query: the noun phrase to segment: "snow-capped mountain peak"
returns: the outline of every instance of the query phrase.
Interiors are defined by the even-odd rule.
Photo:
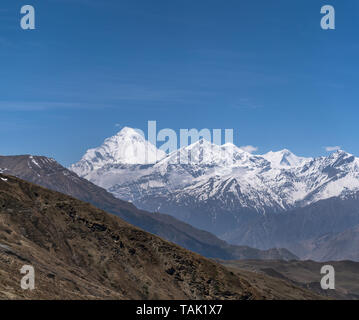
[[[230,143],[223,145],[217,145],[203,139],[168,154],[159,150],[134,129],[124,128],[116,135],[107,139],[100,147],[88,150],[81,161],[71,167],[76,173],[113,193],[116,197],[133,202],[139,207],[153,211],[161,211],[180,214],[181,219],[193,214],[197,209],[203,213],[217,215],[219,211],[236,216],[240,211],[263,213],[283,211],[333,197],[347,197],[359,190],[359,159],[348,153],[339,150],[325,157],[313,158],[300,157],[286,149],[275,152],[271,151],[263,155],[255,155],[247,152]]]
[[[74,171],[80,175],[86,175],[88,172],[102,168],[106,165],[125,164],[150,164],[155,163],[165,157],[166,153],[158,149],[143,137],[144,136],[134,129],[127,127],[125,127],[115,135],[105,140],[101,146],[88,150],[79,162],[70,167]]]
[[[337,150],[331,154],[330,154],[328,158],[332,159],[336,159],[336,160],[340,158],[344,159],[345,158],[353,157],[353,155],[343,150],[339,149],[340,150]]]
[[[249,153],[239,148],[233,144],[229,143],[222,145],[218,145],[210,142],[205,139],[201,139],[190,145],[185,146],[175,151],[170,154],[159,163],[160,166],[161,163],[198,165],[225,166],[231,166],[235,165],[238,160],[241,160],[247,157],[252,156]]]
[[[261,156],[270,162],[273,168],[278,168],[276,169],[284,168],[297,167],[301,166],[306,162],[308,162],[312,160],[312,158],[299,157],[297,156],[287,149],[285,149],[275,152],[271,151]]]

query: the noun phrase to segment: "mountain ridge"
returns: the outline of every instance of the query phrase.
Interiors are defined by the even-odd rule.
[[[245,272],[239,277],[217,263],[128,224],[119,218],[74,198],[30,183],[12,176],[0,174],[0,299],[111,299],[132,300],[165,299],[186,300],[191,299],[220,300],[224,299],[237,300],[270,299],[323,299],[323,297],[284,281],[265,277],[260,288],[251,284],[257,280],[250,274]],[[23,290],[18,282],[19,271],[24,264],[33,266],[35,271],[35,290]]]
[[[153,164],[107,164],[99,169],[81,174],[83,177],[104,188],[117,197],[134,203],[138,207],[148,211],[165,212],[202,230],[206,230],[235,245],[245,245],[261,249],[267,249],[271,247],[286,247],[302,257],[308,256],[308,252],[303,251],[306,246],[303,241],[312,242],[328,233],[336,234],[351,228],[359,223],[359,213],[356,202],[351,200],[359,191],[359,158],[342,150],[338,150],[324,157],[310,158],[298,157],[286,149],[261,155],[253,155],[231,144],[219,146],[202,139],[190,145],[175,151]],[[296,225],[301,226],[306,225],[308,229],[303,231],[307,239],[298,234]],[[341,201],[351,205],[349,209]],[[288,240],[282,238],[284,234],[288,235]],[[335,212],[331,208],[344,210]],[[288,234],[287,230],[293,230],[292,234]],[[328,219],[334,221],[329,224]],[[297,235],[295,242],[293,235]]]
[[[245,258],[260,259],[287,259],[285,260],[297,259],[297,257],[285,249],[272,249],[263,251],[245,246],[240,247],[228,244],[222,240],[207,232],[193,227],[168,215],[157,213],[151,213],[138,209],[132,204],[118,199],[108,192],[85,179],[79,177],[74,173],[63,167],[53,159],[40,156],[0,156],[0,172],[12,175],[55,191],[70,195],[83,201],[90,203],[99,208],[116,215],[128,222],[146,231],[150,232],[198,253],[208,257],[226,259],[241,259]]]
[[[9,298],[84,299],[255,299],[260,297],[260,293],[249,284],[236,277],[224,268],[198,255],[132,226],[116,217],[71,197],[34,185],[14,177],[0,174],[0,216],[1,220],[0,235],[2,246],[0,252],[0,274],[17,273],[22,262],[34,266],[36,273],[36,287],[32,292],[21,290],[19,285],[12,282],[14,276],[0,278],[0,296]]]
[[[147,209],[158,210],[153,204],[146,204],[146,197],[155,197],[159,194],[173,199],[181,204],[182,199],[189,198],[196,202],[196,196],[192,191],[212,180],[216,182],[212,189],[208,188],[200,193],[208,195],[207,200],[215,199],[223,195],[221,187],[222,182],[231,177],[238,187],[230,189],[231,197],[236,201],[238,206],[258,212],[283,211],[332,197],[341,196],[345,197],[347,193],[359,191],[359,159],[341,150],[336,151],[327,157],[311,158],[298,157],[286,149],[276,152],[269,152],[264,155],[253,155],[231,144],[219,146],[202,139],[188,146],[179,149],[151,164],[144,165],[122,161],[123,155],[116,160],[94,170],[87,170],[87,161],[83,168],[82,160],[69,168],[79,175],[110,191],[117,197],[130,201]],[[120,135],[126,135],[127,128],[120,131]],[[138,190],[137,195],[134,189]]]

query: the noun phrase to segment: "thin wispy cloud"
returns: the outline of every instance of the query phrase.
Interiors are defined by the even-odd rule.
[[[253,145],[249,145],[245,146],[242,146],[239,148],[249,153],[252,153],[258,151],[258,147],[252,146]]]
[[[0,101],[0,110],[3,111],[40,111],[52,109],[58,109],[85,108],[82,104],[77,103],[61,102],[57,102],[35,101]]]
[[[40,90],[32,91],[31,94],[41,96],[43,100],[58,101],[65,101],[76,102],[90,106],[96,104],[101,108],[115,106],[124,106],[129,103],[136,104],[145,107],[146,103],[158,104],[158,106],[163,105],[179,103],[183,106],[190,104],[203,105],[212,101],[214,94],[208,91],[189,88],[185,86],[179,87],[160,85],[149,85],[141,83],[120,83],[116,77],[112,78],[104,77],[96,77],[96,73],[86,73],[87,80],[83,75],[72,75],[71,79],[62,80],[57,80],[53,86],[45,94]],[[95,82],[87,79],[98,79]]]
[[[102,1],[92,0],[50,0],[53,2],[59,2],[63,3],[65,2],[70,3],[70,1],[73,5],[73,3],[77,3],[83,5],[91,6],[93,7],[98,5],[102,5],[102,6],[106,4],[106,0],[104,4]],[[107,3],[107,5],[111,4],[112,3]]]
[[[324,147],[327,152],[331,152],[336,151],[341,149],[341,147],[339,146],[328,146]]]

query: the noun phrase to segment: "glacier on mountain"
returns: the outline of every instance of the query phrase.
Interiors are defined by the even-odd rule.
[[[239,216],[247,215],[285,212],[293,208],[306,206],[317,201],[334,197],[347,197],[359,190],[359,159],[341,150],[335,152],[326,157],[311,158],[299,157],[287,150],[256,155],[247,152],[231,144],[215,145],[205,140],[201,140],[168,154],[158,149],[133,129],[124,128],[116,136],[106,139],[102,146],[88,151],[81,160],[69,168],[77,174],[106,189],[119,198],[132,202],[139,207],[147,210],[169,213],[198,227],[205,227],[201,220],[208,220],[210,224],[220,225],[220,220],[233,221],[239,221]]]

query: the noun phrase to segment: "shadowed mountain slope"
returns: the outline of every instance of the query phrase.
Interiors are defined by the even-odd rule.
[[[46,188],[72,196],[83,201],[88,202],[101,209],[117,215],[129,223],[143,229],[148,232],[155,234],[186,248],[208,257],[224,259],[278,259],[291,260],[298,258],[287,250],[283,249],[257,250],[246,246],[238,246],[230,245],[208,232],[197,229],[171,216],[158,213],[151,213],[138,209],[130,203],[118,199],[108,192],[85,179],[79,177],[73,172],[65,168],[54,160],[40,156],[26,156],[0,156],[0,172],[18,177],[25,180],[42,186]]]
[[[243,225],[230,234],[226,235],[225,239],[241,243],[245,243],[255,247],[264,249],[270,247],[286,247],[297,255],[303,259],[311,259],[317,261],[340,260],[348,260],[359,261],[359,239],[358,232],[359,218],[359,194],[354,194],[346,199],[334,198],[319,201],[303,208],[299,208],[280,214],[268,214],[265,220],[248,225]]]
[[[254,299],[286,298],[289,291],[292,299],[315,299],[319,297],[307,291],[282,281],[280,286],[275,285],[276,290],[269,295],[267,290],[261,291],[251,285],[249,279],[239,277],[230,272],[224,267],[218,264],[130,225],[118,218],[83,202],[63,194],[45,189],[11,176],[0,174],[0,298],[63,299]],[[20,267],[26,264],[35,267],[36,277],[35,291],[25,291],[20,288]]]

